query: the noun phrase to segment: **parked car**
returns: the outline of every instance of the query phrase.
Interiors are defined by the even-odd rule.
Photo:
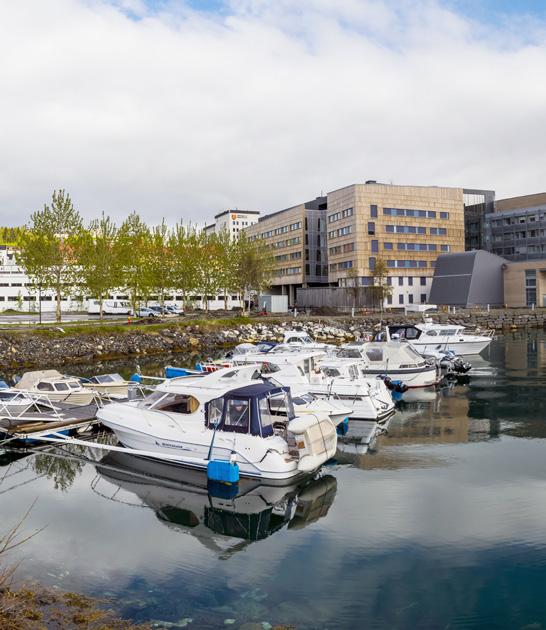
[[[141,307],[138,311],[137,313],[138,317],[157,317],[161,316],[161,312],[159,312],[156,310],[150,307]]]

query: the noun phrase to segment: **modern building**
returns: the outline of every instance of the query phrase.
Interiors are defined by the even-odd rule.
[[[487,214],[495,211],[495,192],[490,190],[468,189],[464,189],[463,193],[465,212],[465,250],[469,251],[474,250],[487,249],[485,245],[485,218]]]
[[[485,241],[484,248],[511,261],[517,261],[541,259],[546,257],[546,193],[535,194],[499,200],[496,203],[496,211],[485,215]]]
[[[541,260],[510,262],[505,267],[503,277],[505,303],[507,307],[546,307],[546,260]]]
[[[364,184],[354,184],[328,193],[328,223],[327,227],[329,282],[341,286],[351,286],[355,281],[365,287],[373,284],[376,264],[379,259],[385,261],[392,290],[388,303],[394,306],[427,302],[436,260],[441,253],[464,251],[464,210],[463,189],[426,186],[405,186],[385,184],[369,181]]]
[[[427,302],[437,256],[442,253],[464,251],[465,241],[464,214],[464,189],[426,186],[398,186],[369,180],[362,184],[355,184],[332,191],[312,201],[261,217],[258,223],[247,230],[251,238],[262,238],[274,251],[274,276],[271,290],[288,294],[290,305],[294,304],[297,289],[320,286],[343,287],[368,287],[374,284],[375,267],[378,260],[383,260],[388,270],[388,281],[393,289],[387,303],[397,306]]]
[[[258,222],[247,229],[248,237],[254,240],[260,239],[271,249],[273,261],[272,293],[288,295],[290,306],[295,303],[297,288],[328,284],[326,230],[326,213],[327,201],[326,197],[317,197],[316,199],[261,217]]]
[[[243,211],[236,209],[229,209],[221,212],[214,217],[215,222],[204,227],[205,234],[220,233],[225,230],[228,232],[232,240],[238,237],[241,231],[246,229],[258,222],[260,212],[247,210]]]
[[[437,260],[429,300],[433,304],[463,307],[486,306],[502,307],[504,303],[503,271],[506,266],[506,260],[498,256],[482,250],[448,254],[439,256]]]

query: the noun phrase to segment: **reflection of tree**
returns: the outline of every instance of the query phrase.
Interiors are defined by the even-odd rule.
[[[37,474],[44,474],[49,478],[53,480],[55,489],[67,492],[83,469],[84,462],[76,459],[71,459],[44,454],[37,454],[32,461],[32,467]]]

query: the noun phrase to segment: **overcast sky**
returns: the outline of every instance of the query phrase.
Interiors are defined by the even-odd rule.
[[[50,199],[53,189],[65,187],[86,219],[105,211],[120,221],[132,210],[138,210],[147,221],[206,221],[225,208],[236,207],[267,212],[293,205],[327,191],[368,179],[400,184],[443,185],[496,189],[498,198],[546,190],[546,12],[539,1],[477,0],[198,0],[161,1],[125,0],[21,0],[0,2],[0,224],[19,225]]]

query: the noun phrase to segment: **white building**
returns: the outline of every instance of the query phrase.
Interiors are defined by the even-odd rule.
[[[229,209],[214,216],[215,222],[209,225],[205,226],[204,230],[206,234],[218,233],[227,230],[232,240],[238,237],[241,231],[258,222],[260,213],[259,211],[241,211],[237,209]]]

